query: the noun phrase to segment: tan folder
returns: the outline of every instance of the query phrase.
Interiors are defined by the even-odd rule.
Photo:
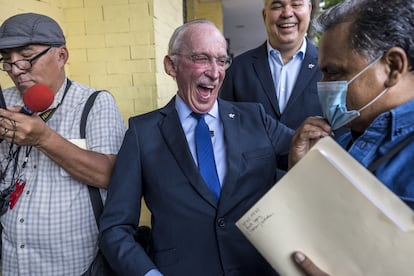
[[[337,144],[330,137],[321,140],[266,194],[244,215],[235,223],[247,238],[280,274],[289,276],[302,275],[291,259],[292,252],[299,250],[305,253],[324,270],[334,276],[347,276],[370,275],[375,276],[414,275],[414,214],[412,210]]]

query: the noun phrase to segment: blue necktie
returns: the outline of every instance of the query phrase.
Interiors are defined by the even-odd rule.
[[[198,123],[195,130],[195,137],[197,157],[199,170],[205,182],[216,198],[218,200],[220,196],[220,190],[221,190],[216,168],[213,149],[210,132],[207,124],[204,119],[204,114],[193,113],[192,112],[192,116],[198,120]]]

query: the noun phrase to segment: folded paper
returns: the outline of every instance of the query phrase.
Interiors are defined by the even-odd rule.
[[[330,138],[328,137],[321,140],[267,193],[244,215],[235,223],[247,238],[280,274],[289,276],[302,275],[291,260],[291,254],[295,251],[299,250],[305,253],[319,266],[333,276],[365,275],[382,276],[397,275],[401,276],[414,275],[413,255],[414,251],[414,212],[393,193]]]

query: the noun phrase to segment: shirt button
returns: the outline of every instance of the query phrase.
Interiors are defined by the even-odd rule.
[[[21,222],[19,223],[23,223],[24,221],[24,219],[22,217],[19,221]]]
[[[26,193],[26,195],[29,195],[30,193],[29,189]]]
[[[217,221],[217,225],[222,228],[226,226],[225,219],[223,218],[219,218]]]
[[[22,249],[26,246],[23,244],[19,246],[21,247],[20,248]]]

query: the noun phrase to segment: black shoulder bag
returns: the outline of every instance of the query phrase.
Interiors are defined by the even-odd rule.
[[[97,255],[88,269],[82,276],[110,276],[117,274],[111,269],[109,264],[106,260],[101,251],[99,249]],[[102,213],[103,208],[103,204],[101,196],[98,188],[88,185],[89,194],[96,222],[99,228],[99,219]],[[82,113],[80,125],[80,137],[83,139],[87,138],[85,133],[87,118],[90,110],[97,96],[101,91],[96,91],[92,94],[91,94],[86,103]],[[151,229],[147,226],[139,226],[134,236],[135,240],[142,246],[147,253],[149,252],[150,240],[150,233]]]
[[[100,250],[99,249],[97,255],[88,269],[82,276],[107,276],[116,275],[110,267],[108,263]],[[89,194],[93,210],[97,225],[99,228],[99,219],[101,215],[103,208],[103,204],[99,189],[95,187],[88,185]],[[80,127],[80,138],[85,139],[86,137],[85,130],[86,132],[86,126],[87,118],[91,108],[92,107],[97,96],[101,91],[95,91],[88,99],[84,107],[81,118]]]

